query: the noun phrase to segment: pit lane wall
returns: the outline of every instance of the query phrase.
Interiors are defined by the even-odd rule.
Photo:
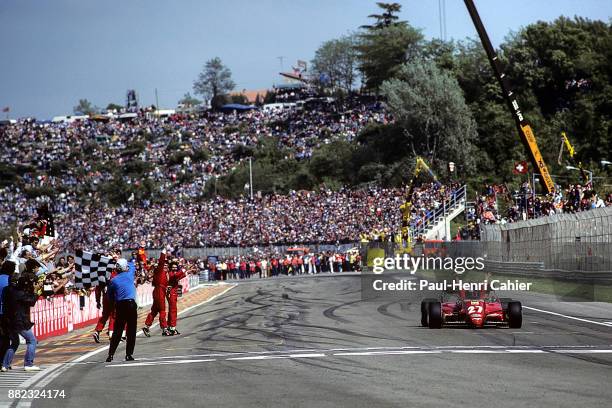
[[[91,293],[82,297],[75,293],[64,295],[57,295],[45,298],[41,297],[31,309],[31,318],[34,323],[33,331],[38,340],[50,337],[65,334],[74,330],[96,323],[102,311],[96,307],[95,293]],[[137,302],[140,307],[152,304],[152,286],[148,283],[137,287]],[[188,292],[198,284],[199,276],[189,276],[182,279],[183,293]]]

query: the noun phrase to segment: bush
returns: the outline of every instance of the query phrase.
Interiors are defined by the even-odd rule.
[[[46,196],[51,198],[55,198],[56,191],[54,188],[47,186],[43,186],[45,187],[38,187],[28,188],[24,190],[24,194],[30,199],[34,199],[38,197]]]
[[[66,161],[60,160],[56,161],[53,161],[50,165],[49,175],[56,176],[60,176],[61,174],[69,169],[69,165]]]
[[[134,175],[138,175],[140,176],[144,174],[149,171],[153,167],[150,163],[140,160],[129,160],[124,164],[122,169],[122,173],[127,174]]]
[[[200,148],[200,149],[195,150],[193,154],[192,159],[194,162],[201,162],[205,161],[209,159],[211,155],[210,151],[204,148]]]
[[[183,163],[185,157],[190,156],[190,153],[186,151],[180,151],[175,153],[174,153],[169,157],[168,161],[170,165],[179,165]]]
[[[6,163],[0,163],[0,186],[6,186],[14,184],[17,180],[18,171],[16,166]]]

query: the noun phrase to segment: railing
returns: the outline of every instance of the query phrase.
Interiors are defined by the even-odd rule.
[[[411,225],[410,232],[411,238],[414,239],[426,233],[429,228],[434,226],[445,219],[456,207],[466,200],[467,185],[464,185],[453,192],[449,199],[443,201],[442,205],[428,214],[421,221],[418,225]]]

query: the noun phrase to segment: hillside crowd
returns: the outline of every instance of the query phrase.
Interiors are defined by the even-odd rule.
[[[573,184],[565,188],[559,188],[555,193],[543,196],[534,195],[530,184],[525,181],[517,191],[511,192],[504,186],[486,185],[483,192],[478,198],[476,209],[478,221],[485,224],[496,223],[509,223],[557,214],[582,212],[597,208],[612,206],[612,192],[602,197],[589,185]],[[508,204],[505,213],[498,211],[498,198],[505,200]]]

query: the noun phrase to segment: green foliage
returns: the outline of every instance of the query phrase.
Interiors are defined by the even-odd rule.
[[[104,183],[99,186],[99,191],[101,195],[107,200],[107,202],[114,206],[118,206],[127,202],[128,199],[135,190],[135,186],[132,184],[128,184],[123,178],[119,176],[115,176],[111,181]]]
[[[129,160],[124,164],[122,168],[121,173],[133,176],[141,176],[152,169],[152,164],[138,159],[132,159],[134,160]]]
[[[50,167],[48,174],[54,176],[59,176],[63,173],[68,170],[70,166],[69,163],[63,160],[59,160],[51,162]]]
[[[100,109],[92,104],[91,102],[86,99],[80,99],[78,103],[73,109],[74,114],[81,115],[91,115],[99,112]]]
[[[412,27],[406,22],[399,21],[395,13],[399,12],[402,7],[398,4],[376,3],[384,12],[380,15],[373,14],[368,17],[376,19],[374,25],[362,26],[363,30],[359,36],[355,47],[358,52],[359,68],[365,79],[365,88],[378,93],[380,86],[383,82],[395,76],[400,66],[418,56],[422,48],[423,36],[420,31]]]
[[[409,146],[413,154],[426,157],[432,164],[451,161],[462,164],[465,170],[471,172],[474,167],[473,147],[476,136],[476,124],[469,109],[464,100],[463,93],[456,80],[449,72],[441,71],[433,61],[418,60],[401,66],[396,78],[385,81],[382,86],[382,92],[386,99],[390,110],[403,130],[403,139],[400,144]]]
[[[212,96],[211,103],[211,107],[216,110],[220,109],[222,106],[231,102],[231,97],[225,94],[220,94],[213,97]]]
[[[250,103],[249,102],[246,96],[242,94],[231,94],[229,98],[229,102],[237,104],[242,104],[247,105]]]
[[[36,187],[28,188],[24,189],[24,193],[29,199],[33,199],[46,196],[52,198],[56,196],[57,190],[50,186],[45,186],[43,187]]]
[[[276,94],[274,93],[275,92],[267,91],[264,97],[263,103],[266,104],[274,103],[276,100]]]
[[[0,162],[0,186],[9,186],[15,184],[17,180],[18,174],[17,168],[13,165],[5,162]]]
[[[188,92],[177,102],[180,104],[186,107],[192,107],[200,104],[203,102],[198,99],[194,97]]]
[[[254,150],[252,147],[243,145],[241,144],[237,144],[232,150],[232,155],[234,159],[239,160],[245,158],[252,157],[254,154]]]
[[[323,88],[340,89],[347,93],[351,91],[355,82],[357,75],[357,39],[355,35],[349,35],[337,39],[326,41],[318,48],[312,61],[312,70],[314,74],[314,78],[319,82],[319,86]]]
[[[121,111],[124,107],[121,105],[114,103],[109,103],[106,108],[107,111],[117,111],[117,112]]]
[[[220,58],[216,57],[208,61],[207,61],[202,71],[193,85],[194,92],[198,95],[200,95],[207,99],[214,99],[220,95],[226,94],[235,88],[235,84],[231,77],[231,71],[222,62]]]
[[[192,156],[193,163],[194,162],[201,162],[205,161],[209,159],[211,155],[210,151],[204,148],[200,148],[200,149],[195,150]]]
[[[396,15],[401,11],[401,4],[397,3],[392,3],[376,2],[377,6],[382,10],[380,14],[372,14],[367,17],[375,20],[375,23],[372,25],[365,25],[361,28],[372,29],[380,29],[396,25],[402,25],[406,23],[399,20],[399,16]]]
[[[136,156],[143,152],[144,151],[146,147],[146,143],[143,141],[139,140],[135,140],[130,142],[122,152],[121,151],[122,156]]]
[[[556,128],[543,129],[550,133],[551,151],[546,152],[551,161],[555,159],[555,152],[558,148],[560,131],[565,130],[573,141],[577,143],[578,158],[584,162],[608,159],[612,150],[612,141],[610,129],[610,115],[612,111],[612,50],[612,27],[610,23],[579,18],[572,19],[561,17],[551,23],[540,22],[528,26],[509,38],[502,48],[508,63],[508,73],[517,91],[531,95],[533,108],[541,113],[541,117],[548,123],[555,122]],[[526,117],[531,120],[532,112]]]

